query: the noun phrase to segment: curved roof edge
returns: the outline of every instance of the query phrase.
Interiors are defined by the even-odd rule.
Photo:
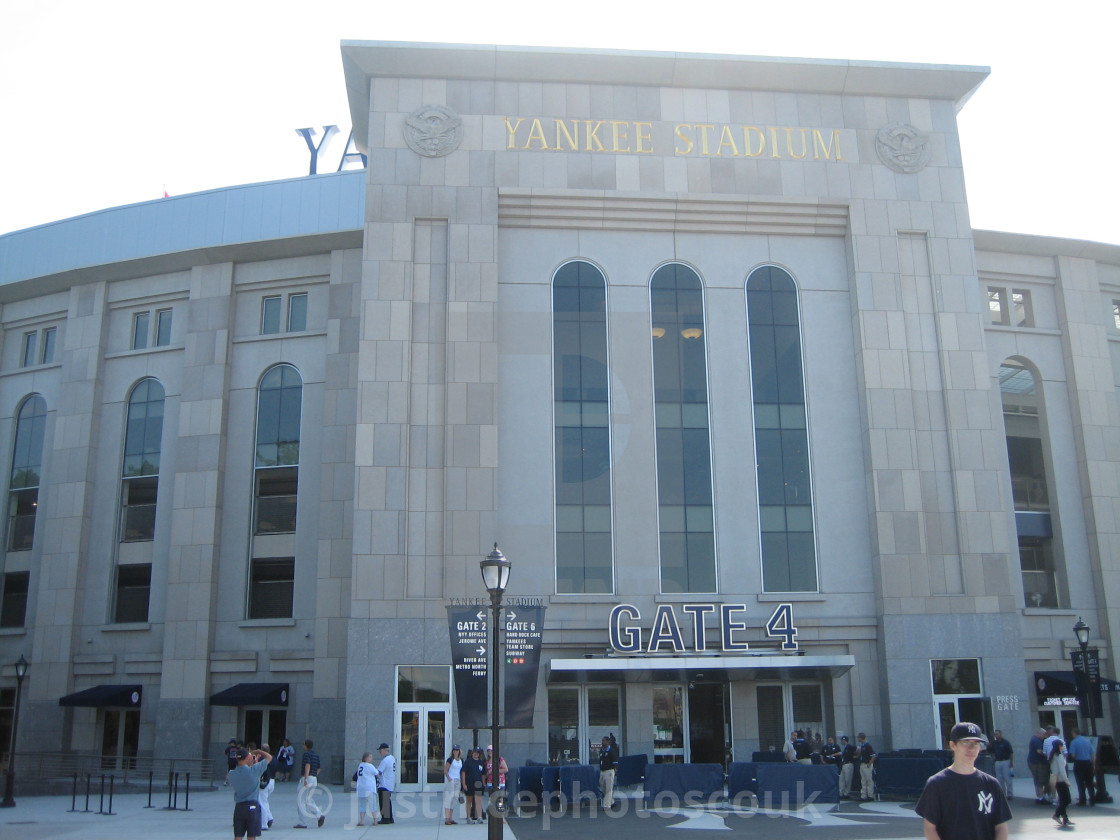
[[[1099,242],[1038,235],[982,230],[973,230],[975,250],[1049,257],[1063,256],[1089,259],[1106,264],[1120,265],[1120,245]]]
[[[364,223],[366,170],[353,170],[279,181],[229,187],[102,210],[0,236],[0,291],[27,280],[66,274],[98,266],[125,263],[155,266],[168,261],[160,258],[267,241],[326,236],[335,242],[339,233],[354,232],[360,236]]]

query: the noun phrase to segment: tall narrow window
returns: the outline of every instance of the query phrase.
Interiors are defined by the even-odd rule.
[[[659,519],[661,592],[716,592],[716,575],[708,403],[702,285],[699,277],[690,267],[669,263],[656,271],[651,281],[651,302]]]
[[[255,534],[289,533],[295,532],[302,396],[302,379],[294,367],[284,364],[273,367],[263,378],[259,388],[256,444],[255,509]]]
[[[144,379],[133,390],[128,403],[122,475],[120,542],[151,541],[154,535],[164,409],[164,390],[156,379]]]
[[[0,628],[16,628],[25,626],[26,612],[29,587],[29,571],[4,573],[3,578],[3,593],[0,602]]]
[[[150,312],[140,312],[133,315],[133,323],[132,349],[142,349],[148,347],[148,337],[150,316]]]
[[[796,284],[786,271],[768,265],[751,273],[747,286],[751,378],[753,389],[755,448],[764,592],[814,591],[818,590],[812,498],[801,350],[801,334]]]
[[[156,314],[156,323],[155,346],[169,346],[171,339],[172,318],[173,310],[169,309],[158,310]]]
[[[556,563],[557,591],[561,593],[601,593],[613,591],[610,459],[605,280],[597,268],[586,262],[570,262],[560,268],[553,280],[553,333],[556,482]]]
[[[43,341],[41,362],[45,365],[54,362],[57,328],[52,327],[43,330]]]
[[[306,330],[307,318],[307,306],[308,296],[306,292],[290,294],[288,299],[289,307],[287,332],[296,332]]]
[[[269,296],[262,299],[262,310],[261,335],[275,334],[280,332],[281,307],[282,301],[280,296]]]
[[[1019,549],[1022,580],[1026,607],[1059,607],[1059,595],[1053,544],[1053,527],[1046,465],[1040,420],[1041,403],[1034,373],[1016,360],[1009,359],[1000,364],[999,377]]]
[[[8,549],[12,551],[32,549],[39,493],[42,457],[46,419],[46,405],[41,396],[33,395],[24,402],[18,414],[9,490]]]
[[[22,367],[29,367],[37,363],[36,353],[38,333],[35,331],[24,333],[23,342]]]

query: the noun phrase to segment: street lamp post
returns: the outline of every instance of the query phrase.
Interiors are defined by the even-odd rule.
[[[0,807],[10,808],[16,805],[13,797],[14,791],[14,781],[15,747],[17,740],[17,731],[21,701],[22,683],[29,665],[25,657],[21,654],[20,658],[14,665],[17,682],[17,688],[10,737],[4,799],[0,803]]]
[[[1083,680],[1085,705],[1090,724],[1090,734],[1095,737],[1097,733],[1095,727],[1095,707],[1093,691],[1090,677],[1088,653],[1088,646],[1090,627],[1079,617],[1073,629],[1081,650],[1081,660],[1084,676]]]
[[[494,542],[493,550],[480,563],[484,584],[490,595],[492,612],[491,627],[491,660],[492,702],[491,737],[493,746],[492,761],[492,790],[489,808],[488,831],[488,840],[502,840],[506,807],[505,792],[499,789],[501,755],[499,715],[499,674],[501,661],[498,645],[498,626],[500,622],[502,596],[507,586],[511,565]]]

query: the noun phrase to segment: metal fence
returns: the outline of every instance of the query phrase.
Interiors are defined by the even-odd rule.
[[[211,784],[214,780],[215,760],[211,758],[170,758],[146,756],[130,757],[103,756],[97,753],[80,751],[60,752],[20,752],[16,753],[15,770],[21,783],[33,781],[45,782],[72,779],[75,774],[82,778],[88,773],[96,776],[112,774],[122,784],[146,784],[151,772],[156,786],[165,786],[170,773],[190,774],[193,784]]]

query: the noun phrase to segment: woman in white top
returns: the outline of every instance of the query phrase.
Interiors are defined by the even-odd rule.
[[[458,824],[453,818],[456,804],[462,791],[462,784],[461,773],[463,764],[459,745],[454,745],[452,751],[445,764],[444,808],[445,816],[445,825],[453,825]]]
[[[1067,826],[1074,824],[1068,819],[1067,810],[1071,800],[1067,767],[1066,745],[1062,740],[1058,739],[1053,742],[1052,751],[1050,757],[1050,765],[1051,781],[1057,793],[1058,802],[1052,818],[1061,825]]]
[[[357,825],[363,826],[366,812],[370,814],[372,826],[378,823],[377,811],[374,807],[374,795],[376,791],[376,770],[371,762],[373,757],[371,752],[365,752],[355,774],[356,792],[359,808],[359,820]]]

